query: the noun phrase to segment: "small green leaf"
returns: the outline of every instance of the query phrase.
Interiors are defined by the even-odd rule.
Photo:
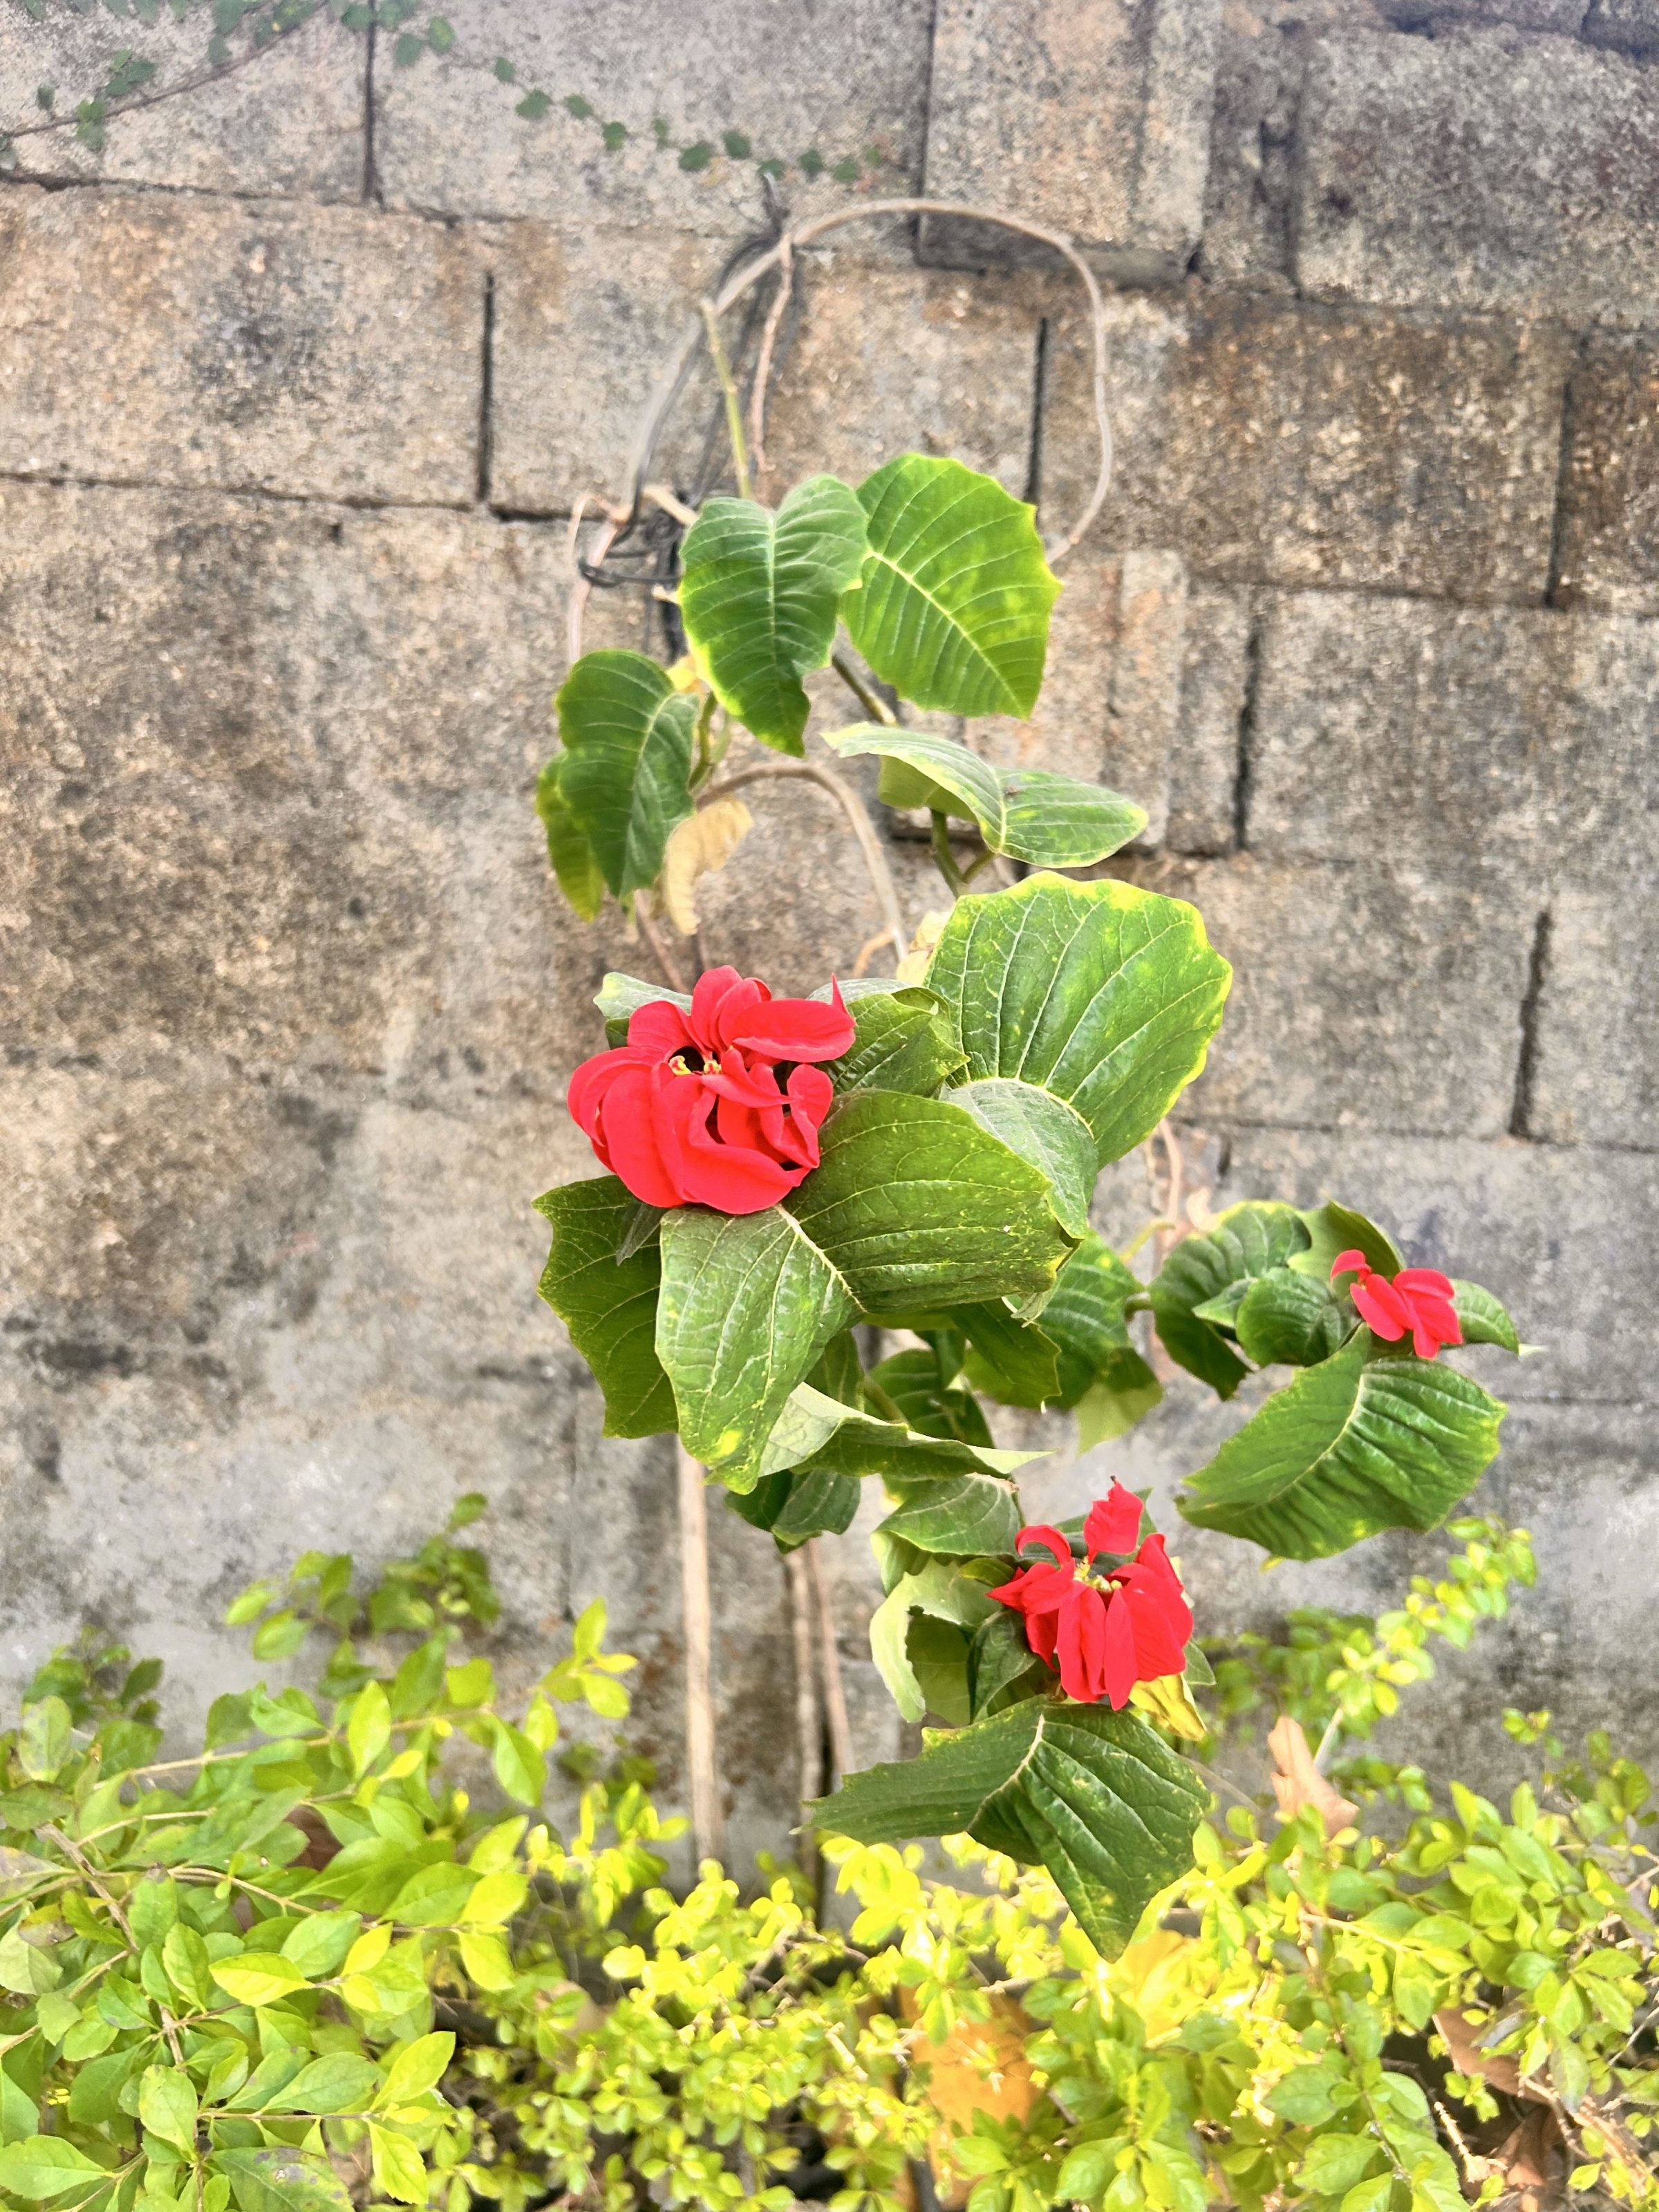
[[[60,2136],[33,2136],[0,2148],[0,2192],[31,2203],[50,2202],[76,2191],[85,2193],[89,2177],[100,2178],[105,2171],[95,2161]]]
[[[1332,1263],[1344,1251],[1352,1248],[1362,1250],[1370,1267],[1392,1278],[1405,1264],[1402,1255],[1386,1233],[1364,1216],[1332,1201],[1299,1215],[1309,1236],[1309,1244],[1288,1261],[1297,1271],[1315,1279],[1329,1282]]]
[[[571,757],[566,752],[554,755],[543,768],[538,783],[536,806],[545,831],[550,860],[561,889],[573,908],[584,921],[594,921],[603,906],[606,886],[598,857],[561,792],[561,776]]]
[[[855,1026],[854,1039],[846,1055],[825,1066],[837,1091],[862,1088],[898,1091],[925,1097],[937,1095],[944,1083],[963,1066],[963,1057],[937,1000],[922,988],[895,986],[892,989],[860,996],[849,1003]]]
[[[347,1733],[348,1746],[352,1758],[354,1777],[361,1778],[386,1749],[391,1736],[391,1710],[386,1691],[378,1681],[369,1681],[354,1700]]]
[[[196,2092],[189,2076],[181,2069],[166,2066],[153,2066],[146,2069],[140,2079],[138,2092],[138,2116],[144,2130],[173,2145],[185,2158],[194,2154],[198,2108]]]
[[[566,110],[575,120],[581,121],[589,119],[596,113],[591,103],[581,94],[572,94],[565,96],[563,105]]]
[[[1250,1282],[1306,1255],[1308,1231],[1304,1218],[1287,1206],[1248,1202],[1227,1208],[1205,1233],[1182,1237],[1173,1247],[1147,1292],[1159,1339],[1170,1357],[1227,1400],[1249,1370],[1223,1330],[1231,1324],[1205,1316],[1219,1313],[1225,1294],[1236,1292],[1224,1310],[1234,1317]]]
[[[285,2146],[225,2148],[214,2152],[210,2163],[216,2171],[228,2179],[238,2212],[351,2212],[351,2200],[325,2154],[308,2154]]]
[[[1522,1348],[1515,1325],[1505,1309],[1492,1293],[1472,1283],[1454,1279],[1454,1304],[1461,1325],[1465,1345],[1492,1344],[1518,1355]]]
[[[1120,1257],[1094,1232],[1089,1231],[1061,1271],[1053,1295],[1042,1310],[1042,1326],[1060,1351],[1060,1389],[1056,1402],[1063,1407],[1075,1407],[1091,1387],[1109,1375],[1124,1373],[1124,1356],[1135,1357],[1125,1314],[1129,1301],[1142,1295],[1143,1285]]]
[[[377,2101],[383,2108],[389,2108],[410,2102],[434,2087],[441,2079],[454,2051],[455,2037],[451,2032],[424,2034],[404,2048],[392,2062]]]
[[[558,775],[557,796],[592,850],[608,886],[619,899],[656,881],[665,847],[672,829],[693,811],[689,783],[696,708],[693,698],[677,690],[661,666],[636,652],[600,651],[583,655],[556,696],[561,733],[568,757]]]
[[[879,796],[895,808],[921,808],[975,821],[988,849],[1037,865],[1060,869],[1091,865],[1121,848],[1146,830],[1146,811],[1101,787],[1042,769],[998,769],[959,743],[929,733],[865,723],[830,734],[825,741],[843,756],[876,755],[883,759]]]
[[[379,2071],[371,2060],[356,2052],[331,2051],[310,2061],[282,2088],[258,2107],[264,2111],[320,2115],[362,2112],[367,2109],[380,2085]]]
[[[859,590],[848,593],[841,611],[855,644],[874,672],[915,705],[967,715],[1029,715],[1042,684],[1051,606],[1060,587],[1047,566],[1031,507],[1015,500],[996,482],[951,459],[912,454],[898,457],[860,485],[858,497],[866,513],[869,549]]]
[[[714,149],[708,141],[700,141],[682,149],[678,157],[678,166],[684,171],[696,173],[708,168],[714,159]]]
[[[983,1585],[971,1581],[957,1571],[935,1560],[915,1573],[902,1577],[871,1617],[870,1639],[872,1659],[904,1720],[920,1722],[927,1708],[922,1686],[912,1664],[908,1645],[912,1613],[921,1613],[971,1630],[977,1627],[995,1608]]]
[[[405,32],[400,34],[394,42],[392,57],[394,66],[407,67],[418,61],[426,50],[426,42],[419,33]]]
[[[455,33],[450,22],[444,17],[434,15],[429,19],[426,34],[428,42],[434,52],[441,55],[452,50],[455,43]]]
[[[270,2005],[307,1986],[306,1978],[293,1963],[278,1954],[249,1952],[211,1965],[211,1978],[236,2002],[257,2007]]]
[[[972,1393],[960,1383],[961,1363],[958,1358],[945,1377],[935,1339],[927,1346],[891,1355],[872,1370],[870,1379],[890,1400],[912,1431],[928,1437],[988,1447],[994,1442],[983,1413]]]
[[[799,756],[811,706],[799,679],[829,662],[842,595],[858,580],[866,551],[865,518],[856,494],[833,477],[821,474],[792,489],[775,515],[750,500],[718,498],[707,501],[684,543],[680,611],[690,650],[721,705],[768,745]]]
[[[878,1526],[878,1534],[901,1538],[918,1550],[944,1556],[963,1558],[1012,1553],[1023,1519],[1018,1498],[1010,1483],[991,1474],[965,1473],[937,1479],[889,1480],[887,1489],[901,1501]]]
[[[602,130],[602,142],[606,152],[619,151],[629,135],[626,125],[619,121],[611,120],[605,124]]]
[[[362,1915],[352,1911],[334,1911],[309,1914],[291,1930],[281,1946],[281,1955],[309,1979],[323,1979],[337,1972],[362,1929]]]
[[[1050,1201],[1058,1219],[1072,1236],[1081,1238],[1088,1230],[1088,1214],[1097,1176],[1094,1138],[1087,1122],[1069,1105],[1047,1090],[1015,1079],[992,1077],[963,1085],[947,1092],[948,1102],[971,1114],[977,1121],[1044,1175],[1050,1185]]]
[[[492,1767],[501,1789],[516,1802],[533,1807],[539,1805],[546,1787],[546,1769],[544,1756],[520,1729],[498,1718],[495,1723]]]
[[[504,83],[511,83],[516,81],[516,65],[509,59],[504,57],[498,57],[493,65],[494,74],[498,81]]]
[[[722,145],[728,156],[735,160],[747,160],[752,152],[751,141],[742,132],[733,130],[727,130],[722,135]]]
[[[1286,1266],[1274,1268],[1250,1281],[1238,1305],[1233,1325],[1242,1350],[1259,1368],[1277,1364],[1311,1366],[1335,1352],[1352,1328],[1352,1321],[1327,1285]]]
[[[1000,1301],[954,1309],[950,1319],[967,1334],[970,1347],[964,1370],[973,1388],[1003,1404],[1036,1408],[1059,1397],[1058,1346],[1041,1326],[1018,1321]]]
[[[1374,2133],[1354,2135],[1331,2133],[1320,2135],[1310,2146],[1297,2178],[1302,2189],[1318,2195],[1340,2196],[1361,2180],[1377,2161],[1387,2160],[1384,2147]]]
[[[15,1756],[25,1774],[34,1782],[53,1781],[69,1757],[71,1746],[71,1718],[68,1706],[60,1697],[49,1696],[24,1708],[22,1724],[16,1735]]]
[[[544,118],[549,112],[552,104],[550,95],[537,88],[526,94],[515,107],[515,113],[524,119],[535,121]],[[498,64],[497,71],[499,76],[501,67]]]
[[[592,1370],[605,1396],[607,1435],[636,1437],[673,1431],[678,1418],[673,1393],[656,1353],[654,1340],[661,1261],[658,1246],[647,1243],[621,1261],[617,1255],[637,1203],[617,1178],[606,1176],[559,1187],[533,1201],[552,1225],[553,1241],[538,1291],[568,1326],[572,1342]]]

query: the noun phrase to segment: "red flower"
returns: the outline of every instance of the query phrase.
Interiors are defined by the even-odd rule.
[[[1036,1525],[1021,1529],[1017,1550],[1034,1542],[1048,1547],[1054,1562],[1028,1565],[989,1595],[1022,1614],[1032,1651],[1059,1671],[1062,1689],[1074,1701],[1093,1704],[1104,1696],[1115,1711],[1125,1705],[1136,1683],[1182,1673],[1194,1620],[1158,1533],[1151,1535],[1134,1555],[1098,1578],[1078,1570],[1065,1535],[1053,1527]],[[1139,1532],[1141,1500],[1115,1482],[1108,1498],[1096,1502],[1084,1527],[1089,1570],[1099,1553],[1127,1553]]]
[[[1370,1268],[1362,1251],[1353,1249],[1340,1254],[1332,1265],[1331,1280],[1346,1273],[1356,1275],[1349,1292],[1361,1317],[1375,1334],[1389,1341],[1397,1341],[1410,1333],[1418,1358],[1431,1360],[1444,1345],[1461,1345],[1464,1340],[1454,1304],[1454,1285],[1445,1275],[1433,1269],[1404,1269],[1390,1279]]]
[[[689,1012],[664,1000],[644,1004],[630,1018],[627,1045],[592,1057],[575,1071],[568,1091],[568,1107],[602,1161],[638,1199],[665,1209],[697,1202],[734,1215],[757,1212],[778,1201],[819,1163],[818,1129],[833,1098],[831,1080],[814,1062],[838,1058],[853,1042],[854,1024],[832,980],[830,1002],[773,999],[766,984],[720,967],[698,979]]]

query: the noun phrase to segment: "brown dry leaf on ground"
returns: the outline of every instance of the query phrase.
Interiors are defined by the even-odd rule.
[[[1291,1820],[1304,1807],[1311,1804],[1320,1811],[1328,1837],[1352,1825],[1357,1817],[1358,1806],[1342,1797],[1317,1766],[1301,1724],[1289,1715],[1281,1716],[1268,1735],[1267,1744],[1275,1763],[1271,1778],[1280,1818]]]

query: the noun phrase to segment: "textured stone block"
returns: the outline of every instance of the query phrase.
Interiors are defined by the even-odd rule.
[[[758,161],[768,157],[788,163],[782,187],[796,217],[847,204],[846,187],[826,173],[811,184],[799,166],[809,154],[828,171],[851,158],[887,192],[913,191],[925,128],[930,7],[926,0],[859,0],[827,12],[807,0],[727,0],[719,9],[690,12],[675,0],[577,0],[555,8],[523,6],[521,0],[459,0],[448,11],[457,45],[446,58],[375,73],[375,162],[381,185],[392,204],[459,215],[538,217],[578,230],[595,222],[654,225],[732,239],[769,228]],[[514,112],[526,90],[550,95],[551,112],[535,122]],[[617,151],[605,150],[601,128],[616,119],[629,134]],[[516,65],[515,84],[498,82],[490,66],[498,56]],[[707,167],[683,167],[681,149],[707,147]],[[727,133],[750,143],[746,159],[726,152]],[[566,111],[571,99],[592,108],[583,118]],[[654,118],[665,126],[666,145],[659,145]]]
[[[441,227],[365,210],[77,190],[48,192],[10,189],[0,207],[0,257],[7,310],[0,336],[0,469],[9,474],[270,490],[324,498],[464,505],[476,491],[483,276],[468,240]]]
[[[934,15],[925,190],[929,196],[1014,211],[1075,237],[1105,269],[1133,278],[1170,279],[1183,271],[1200,232],[1218,11],[1215,0],[1159,0],[1141,9],[1115,0],[944,0]],[[1031,250],[994,228],[927,217],[923,234],[928,255],[948,258],[1030,259]]]
[[[1478,308],[1641,327],[1659,312],[1659,237],[1651,221],[1652,177],[1659,157],[1659,95],[1649,74],[1620,58],[1559,40],[1469,30],[1430,40],[1395,35],[1336,37],[1324,42],[1310,67],[1303,114],[1305,152],[1296,210],[1296,270],[1302,287],[1324,297],[1444,308]]]
[[[1196,592],[1188,593],[1179,725],[1170,761],[1170,798],[1166,841],[1173,849],[1182,854],[1216,854],[1231,850],[1236,838],[1242,726],[1249,695],[1254,619],[1249,595],[1239,592]]]
[[[1516,610],[1467,611],[1322,594],[1271,600],[1265,614],[1246,787],[1245,844],[1272,856],[1366,860],[1383,843],[1432,872],[1457,876],[1473,859],[1510,865],[1535,883],[1540,908],[1552,878],[1617,885],[1659,865],[1659,755],[1653,735],[1659,690],[1659,629],[1635,619]]]
[[[1176,545],[1201,580],[1408,589],[1458,599],[1540,599],[1547,576],[1561,403],[1571,349],[1560,331],[1486,321],[1431,322],[1414,317],[1310,306],[1192,288],[1184,301],[1109,300],[1109,397],[1119,459],[1103,525],[1109,541]],[[1052,338],[1042,440],[1043,513],[1050,527],[1079,507],[1096,472],[1088,325],[1069,297]]]
[[[1583,23],[1582,35],[1589,45],[1647,57],[1659,48],[1659,9],[1651,0],[1593,0]]]
[[[1554,600],[1561,605],[1585,605],[1636,613],[1659,612],[1659,355],[1650,340],[1601,340],[1591,345],[1572,378],[1566,416],[1566,441]]]
[[[0,47],[0,127],[19,118],[25,127],[15,141],[19,176],[63,181],[131,182],[210,191],[356,200],[364,180],[366,40],[320,13],[241,70],[163,102],[118,113],[107,123],[106,145],[97,152],[76,139],[74,110],[106,81],[118,52],[130,47],[158,66],[149,90],[163,90],[201,71],[212,26],[204,16],[178,22],[167,12],[151,24],[121,22],[110,13],[51,9],[37,21],[9,9]],[[60,130],[31,130],[47,119],[37,106],[37,87],[55,88],[54,117],[67,118]]]
[[[1150,817],[1143,844],[1160,843],[1168,814],[1171,752],[1180,712],[1187,586],[1184,563],[1178,555],[1151,550],[1109,555],[1087,540],[1060,568],[1064,587],[1053,611],[1045,682],[1034,713],[1027,723],[992,717],[970,726],[976,747],[1003,767],[1035,766],[1105,785],[1142,805]]]
[[[1146,861],[1127,872],[1145,887],[1188,900],[1200,910],[1212,943],[1235,966],[1224,1026],[1211,1047],[1205,1072],[1183,1098],[1182,1113],[1208,1128],[1248,1123],[1498,1136],[1510,1127],[1521,1037],[1519,1012],[1528,980],[1534,917],[1504,879],[1437,882],[1414,869],[1365,865],[1291,868],[1243,857],[1213,863]]]
[[[1659,1152],[1659,936],[1652,880],[1595,896],[1564,890],[1552,902],[1537,1016],[1537,1042],[1528,1119],[1529,1133],[1557,1142],[1619,1146]]]
[[[1488,1348],[1458,1355],[1501,1397],[1517,1400],[1578,1399],[1651,1402],[1653,1393],[1650,1315],[1659,1294],[1659,1158],[1522,1143],[1251,1131],[1237,1136],[1218,1203],[1246,1197],[1280,1198],[1305,1206],[1334,1195],[1388,1225],[1410,1261],[1484,1284],[1510,1308],[1523,1340],[1546,1348],[1523,1362]]]

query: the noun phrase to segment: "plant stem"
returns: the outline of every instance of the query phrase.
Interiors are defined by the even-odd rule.
[[[707,298],[699,303],[705,326],[710,356],[723,396],[738,496],[746,500],[752,495],[740,400],[719,328],[719,309]]]
[[[676,1437],[678,1504],[686,1669],[686,1753],[693,1856],[699,1866],[706,1858],[724,1859],[724,1823],[718,1781],[712,1681],[712,1620],[704,1470]]]
[[[799,1802],[804,1814],[799,1850],[803,1870],[817,1893],[818,1858],[815,1833],[805,1816],[805,1807],[823,1791],[823,1734],[818,1702],[814,1646],[814,1606],[805,1551],[799,1547],[785,1555],[783,1565],[788,1595],[794,1667]]]
[[[950,843],[947,819],[943,811],[935,809],[931,811],[931,843],[934,860],[953,896],[960,896],[966,887],[966,879],[957,865]]]
[[[896,963],[907,956],[908,939],[893,878],[874,826],[856,792],[838,774],[815,763],[800,762],[759,764],[738,769],[709,788],[706,795],[711,799],[724,796],[753,781],[802,778],[814,781],[837,800],[858,842],[870,878],[894,944]]]
[[[686,987],[678,965],[660,933],[657,930],[646,902],[647,895],[642,892],[636,896],[635,915],[642,933],[665,980],[672,989],[684,994]]]
[[[860,702],[871,719],[890,727],[897,726],[897,718],[886,703],[866,684],[846,657],[838,652],[832,654],[831,665],[836,672]]]

